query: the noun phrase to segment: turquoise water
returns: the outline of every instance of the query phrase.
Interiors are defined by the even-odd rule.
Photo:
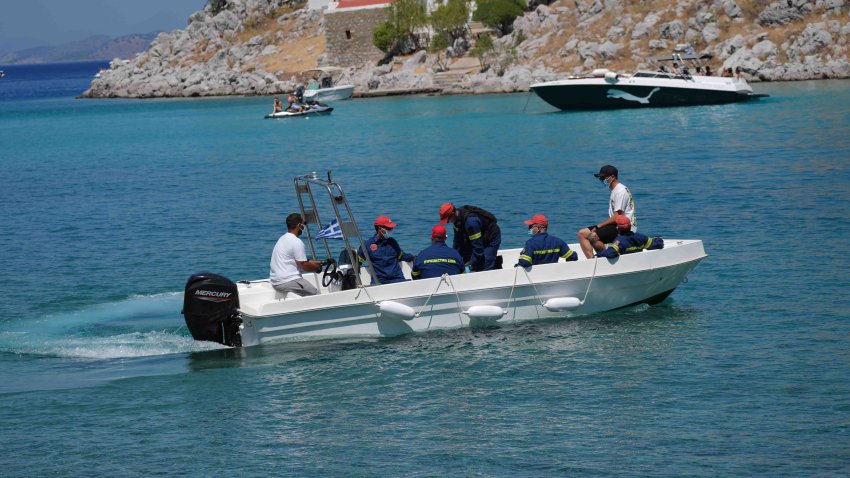
[[[400,476],[741,476],[847,475],[850,471],[850,292],[845,238],[850,236],[844,205],[850,203],[850,82],[840,81],[755,85],[772,98],[746,104],[657,110],[559,113],[529,95],[388,98],[340,102],[329,117],[263,121],[272,98],[169,100],[74,100],[90,77],[60,71],[43,94],[34,80],[0,83],[0,225],[4,300],[0,304],[0,468],[6,476]],[[360,223],[384,213],[400,224],[396,234],[403,248],[414,253],[425,247],[442,201],[483,205],[501,218],[504,247],[519,247],[527,237],[522,220],[536,212],[550,216],[550,232],[574,243],[575,230],[604,218],[608,193],[591,174],[603,164],[615,164],[634,194],[643,233],[704,240],[708,256],[667,302],[570,320],[407,336],[391,339],[267,345],[237,351],[192,341],[180,315],[182,286],[191,273],[208,269],[238,280],[267,276],[269,255],[287,214],[297,209],[292,177],[329,168],[346,189]]]

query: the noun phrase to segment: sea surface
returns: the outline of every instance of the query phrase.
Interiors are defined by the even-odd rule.
[[[0,66],[8,75],[0,81],[0,466],[1,476],[654,476],[848,476],[850,460],[850,81],[754,84],[771,98],[735,105],[594,112],[557,112],[530,94],[381,98],[340,102],[331,116],[265,121],[272,97],[144,100],[77,100],[102,63],[36,66]],[[634,194],[642,233],[703,240],[708,256],[667,301],[574,319],[412,335],[388,339],[279,343],[238,350],[193,341],[180,314],[183,287],[190,274],[208,269],[236,280],[266,278],[271,250],[289,213],[297,210],[293,176],[330,170],[345,189],[361,225],[386,214],[399,224],[396,235],[404,249],[415,254],[426,246],[441,202],[476,204],[496,213],[503,228],[503,247],[520,247],[527,238],[523,220],[537,212],[549,216],[551,233],[574,243],[576,230],[606,217],[608,192],[592,175],[609,162]]]

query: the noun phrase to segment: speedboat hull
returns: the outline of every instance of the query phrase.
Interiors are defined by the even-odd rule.
[[[585,110],[702,105],[708,105],[732,103],[764,96],[755,94],[746,82],[732,78],[695,76],[693,77],[659,78],[612,76],[606,77],[568,79],[534,84],[530,87],[541,99],[553,106],[562,110]]]
[[[581,316],[642,303],[655,304],[668,296],[706,255],[700,240],[665,240],[665,248],[621,256],[616,259],[581,259],[575,262],[539,265],[527,270],[521,267],[336,291],[321,286],[318,276],[310,274],[304,276],[318,285],[321,294],[308,297],[286,296],[274,290],[267,280],[237,283],[240,345],[248,346],[275,341],[357,337],[385,337],[433,330],[504,324],[530,320],[539,320]],[[520,249],[500,251],[506,265],[516,263]]]
[[[351,85],[344,85],[326,88],[309,89],[304,92],[304,97],[305,101],[329,102],[346,100],[352,97],[355,86]]]

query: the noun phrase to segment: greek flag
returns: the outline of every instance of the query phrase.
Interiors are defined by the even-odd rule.
[[[343,239],[342,231],[338,222],[337,219],[334,219],[325,227],[319,231],[315,238],[316,239]]]

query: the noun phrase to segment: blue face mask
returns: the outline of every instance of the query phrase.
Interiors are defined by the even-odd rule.
[[[610,187],[610,180],[609,182],[610,177],[606,177],[601,181],[603,186],[607,188]]]
[[[529,228],[527,233],[530,237],[531,236],[535,235],[534,228]]]

